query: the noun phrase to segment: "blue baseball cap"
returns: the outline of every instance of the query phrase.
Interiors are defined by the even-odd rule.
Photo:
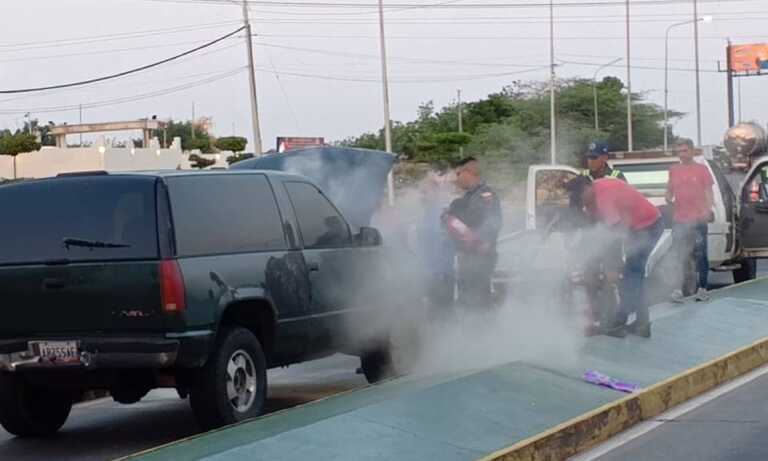
[[[589,144],[586,156],[588,158],[597,158],[603,155],[607,155],[609,153],[609,149],[607,143],[602,142],[596,141]]]

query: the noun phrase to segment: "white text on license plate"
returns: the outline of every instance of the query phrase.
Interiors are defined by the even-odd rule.
[[[35,342],[30,342],[30,348],[38,353],[41,358],[52,361],[71,362],[75,362],[79,361],[78,341],[37,341]]]

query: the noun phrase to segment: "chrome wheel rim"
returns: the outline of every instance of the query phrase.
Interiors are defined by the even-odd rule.
[[[245,413],[252,407],[255,400],[258,380],[256,374],[256,369],[253,361],[248,353],[243,350],[238,350],[231,355],[227,365],[227,378],[226,389],[228,401],[234,410],[241,413]]]

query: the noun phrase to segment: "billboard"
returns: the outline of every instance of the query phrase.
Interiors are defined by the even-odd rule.
[[[282,153],[288,151],[312,147],[325,146],[324,138],[320,137],[277,137],[277,152]]]
[[[762,43],[760,44],[736,45],[730,46],[730,71],[735,72],[755,73],[762,71],[768,71],[768,43]]]

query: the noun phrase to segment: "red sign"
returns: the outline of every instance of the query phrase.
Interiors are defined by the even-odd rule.
[[[292,150],[314,147],[325,146],[324,138],[320,137],[277,137],[277,151],[280,153],[286,152]]]

